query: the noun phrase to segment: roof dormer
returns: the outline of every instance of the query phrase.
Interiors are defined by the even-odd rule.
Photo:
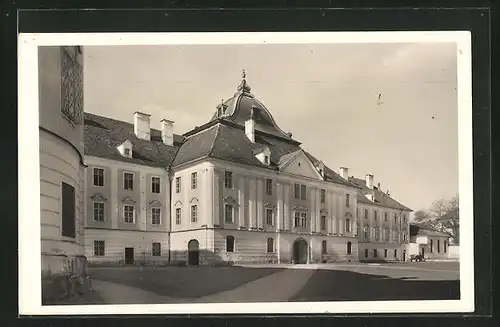
[[[117,147],[117,148],[121,155],[125,157],[132,158],[132,149],[133,145],[128,139],[118,146]]]
[[[263,148],[258,150],[255,154],[255,157],[261,162],[266,165],[270,165],[270,161],[271,153],[270,149],[267,146]]]

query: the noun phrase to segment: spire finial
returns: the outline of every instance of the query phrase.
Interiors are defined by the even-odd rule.
[[[240,84],[237,89],[238,91],[246,93],[250,93],[251,89],[249,85],[246,82],[246,70],[244,69],[242,69],[242,80]]]
[[[246,73],[245,69],[242,69],[242,78],[245,79],[246,77]]]

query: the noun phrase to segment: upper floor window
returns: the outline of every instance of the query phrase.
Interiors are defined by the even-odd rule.
[[[322,215],[320,218],[320,229],[323,231],[327,230],[326,229],[326,216]]]
[[[197,205],[192,205],[191,208],[191,222],[197,222]]]
[[[345,231],[347,232],[351,232],[351,220],[348,218],[346,218],[345,223]]]
[[[368,226],[365,226],[363,229],[363,233],[364,239],[368,239],[369,237],[369,230]]]
[[[227,204],[225,204],[225,208],[224,215],[226,224],[227,223],[233,223],[233,205]]]
[[[346,205],[345,203],[346,207],[350,207],[350,194],[346,194]]]
[[[132,205],[124,205],[123,215],[125,224],[126,223],[134,223],[134,219],[135,207]]]
[[[233,173],[230,171],[225,171],[224,182],[225,188],[233,188]]]
[[[306,200],[306,191],[307,189],[305,185],[297,184],[295,184],[294,187],[294,196],[297,200],[298,199]]]
[[[271,209],[266,209],[266,223],[268,226],[272,226],[274,225],[273,216],[273,210]]]
[[[376,221],[378,218],[378,211],[376,210],[374,210],[373,214],[374,212],[374,220]]]
[[[387,221],[388,219],[388,213],[386,212],[384,212],[384,221]]]
[[[152,193],[160,193],[160,177],[152,177],[151,182],[152,189]]]
[[[321,189],[320,192],[320,201],[321,203],[325,203],[326,199],[326,191],[325,189]]]
[[[104,186],[104,169],[100,168],[93,168],[93,185],[96,186]]]
[[[364,214],[365,219],[368,219],[369,212],[368,209],[365,209]]]
[[[159,207],[155,207],[151,208],[151,215],[152,221],[150,222],[154,225],[160,225],[161,223],[161,208]]]
[[[264,156],[264,160],[265,164],[269,164],[270,163],[269,160],[269,156],[265,155],[267,156]]]
[[[397,223],[397,215],[395,212],[394,217],[394,223]]]
[[[274,239],[272,238],[268,238],[267,241],[267,252],[269,253],[273,253],[274,251]]]
[[[176,193],[180,193],[181,191],[181,177],[176,177],[176,181],[175,185],[176,189]]]
[[[105,204],[102,202],[95,202],[93,203],[94,215],[94,221],[98,221],[103,222],[104,220],[104,208]]]
[[[176,223],[177,225],[181,224],[181,208],[176,208],[175,215],[176,219]]]
[[[271,195],[272,195],[273,185],[272,179],[266,179],[266,194]]]
[[[306,185],[301,185],[301,198],[302,200],[306,200]]]
[[[299,212],[295,212],[294,217],[294,227],[299,227],[300,225],[300,214]]]
[[[358,207],[356,210],[356,217],[359,218],[360,218],[360,210]]]
[[[125,148],[124,151],[124,155],[130,157],[130,150],[131,152],[130,148]]]
[[[123,176],[124,178],[124,189],[129,190],[133,190],[134,174],[129,172],[124,172]]]
[[[307,213],[303,212],[301,214],[301,227],[303,228],[307,227]]]
[[[63,182],[62,183],[62,223],[61,230],[62,236],[70,237],[71,238],[75,238],[76,232],[76,212],[75,201],[76,203],[75,194],[75,188],[72,186]]]
[[[191,175],[191,189],[196,189],[197,187],[197,172],[193,172]]]

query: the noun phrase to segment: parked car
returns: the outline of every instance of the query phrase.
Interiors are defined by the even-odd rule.
[[[411,255],[410,257],[410,261],[413,262],[413,261],[417,262],[421,262],[425,261],[425,257],[421,254],[417,254],[419,255]]]

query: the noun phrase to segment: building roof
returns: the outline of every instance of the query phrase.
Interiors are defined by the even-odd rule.
[[[349,181],[357,185],[362,189],[361,193],[357,197],[359,203],[363,203],[368,204],[381,206],[390,208],[395,209],[409,211],[413,211],[413,210],[405,206],[397,201],[388,194],[382,191],[375,186],[374,185],[373,190],[369,189],[366,185],[366,181],[364,179],[360,179],[352,176],[349,177]],[[365,196],[373,192],[374,197],[374,201],[372,201]]]
[[[155,129],[151,129],[151,141],[140,139],[135,135],[133,124],[109,118],[88,113],[84,114],[84,154],[86,155],[149,166],[166,168],[170,166],[174,159],[179,146],[183,141],[185,137],[178,135],[174,135],[174,146],[169,146],[163,143],[161,137],[161,131]],[[117,147],[127,140],[133,144],[132,153],[132,158],[125,157],[118,151]]]
[[[450,238],[450,235],[446,233],[438,231],[428,226],[422,224],[412,223],[410,225],[410,236],[431,236],[446,237]]]

